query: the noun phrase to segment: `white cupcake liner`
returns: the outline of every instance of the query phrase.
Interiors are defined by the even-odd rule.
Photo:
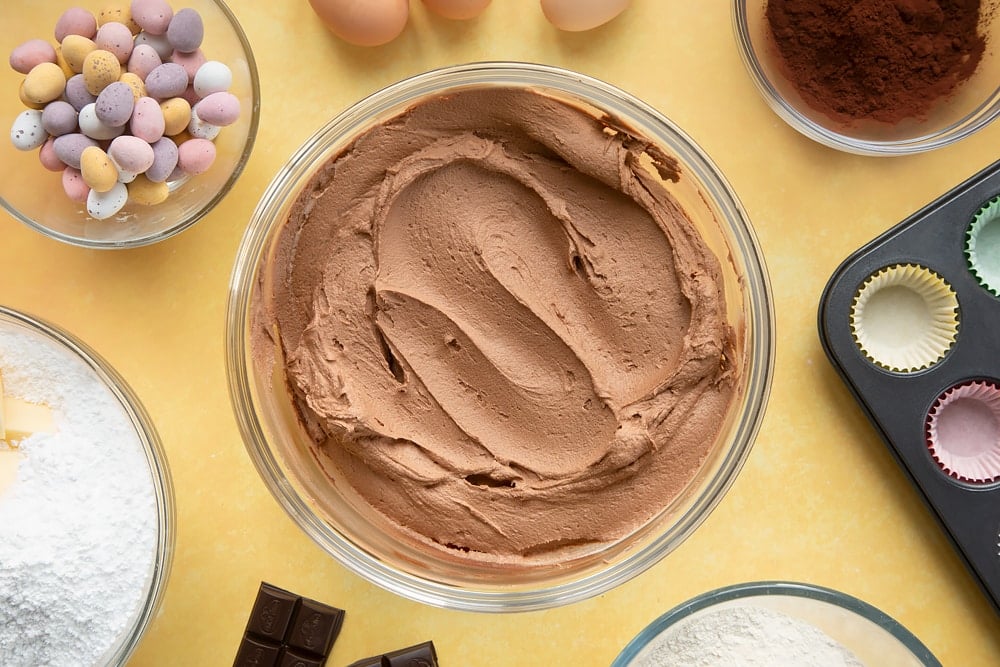
[[[977,483],[988,483],[1000,481],[1000,387],[989,382],[975,381],[950,388],[937,399],[928,414],[926,427],[927,445],[933,458],[947,475],[962,481]]]
[[[895,372],[912,372],[926,368],[940,361],[954,344],[958,331],[958,303],[956,294],[947,283],[933,271],[917,265],[907,264],[887,267],[869,277],[861,287],[855,297],[850,316],[850,327],[856,343],[868,359],[879,366]]]
[[[965,252],[970,271],[980,284],[995,296],[1000,296],[1000,195],[985,203],[974,216],[967,231]]]

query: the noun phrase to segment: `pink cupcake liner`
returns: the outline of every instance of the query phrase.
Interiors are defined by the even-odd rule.
[[[940,395],[929,411],[926,424],[927,445],[933,458],[947,475],[961,481],[980,484],[1000,481],[1000,386],[992,382],[974,381],[951,387]]]

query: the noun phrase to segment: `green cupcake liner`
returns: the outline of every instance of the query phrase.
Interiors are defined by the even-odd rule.
[[[966,234],[965,254],[970,271],[982,287],[995,296],[1000,296],[1000,194],[985,203],[981,207],[973,217]]]

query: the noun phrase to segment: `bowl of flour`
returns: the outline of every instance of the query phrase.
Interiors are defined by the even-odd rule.
[[[776,665],[807,665],[814,667],[940,667],[940,663],[918,639],[896,621],[875,607],[841,592],[807,584],[787,582],[756,582],[735,585],[707,592],[682,604],[653,621],[628,644],[613,662],[612,667],[772,667]]]
[[[93,351],[67,333],[15,310],[0,307],[0,667],[124,665],[136,648],[158,606],[167,579],[174,542],[174,503],[168,467],[156,431],[139,401],[119,375]]]

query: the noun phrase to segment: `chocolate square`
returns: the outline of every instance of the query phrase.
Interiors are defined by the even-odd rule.
[[[298,653],[293,649],[286,649],[282,655],[277,667],[322,667],[325,661],[325,657],[320,657]]]
[[[327,655],[340,631],[344,615],[342,610],[308,599],[303,599],[296,611],[286,638],[287,644],[291,647],[306,652],[318,655]]]
[[[292,617],[300,597],[289,592],[262,582],[246,629],[248,633],[280,643],[286,635]]]
[[[261,641],[245,635],[240,645],[233,667],[273,667],[278,664],[280,647],[266,641]]]

